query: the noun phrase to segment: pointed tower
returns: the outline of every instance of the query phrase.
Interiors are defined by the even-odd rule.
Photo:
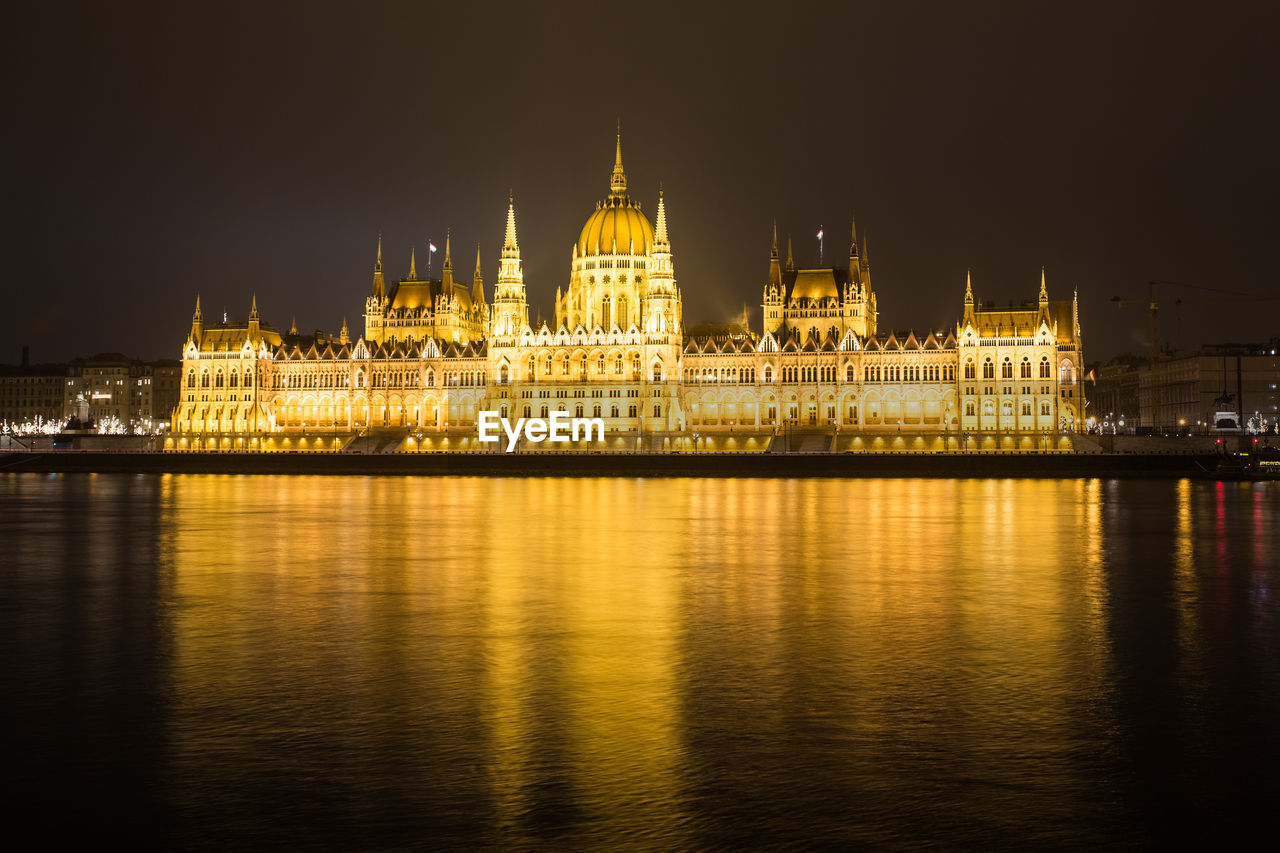
[[[200,346],[203,330],[203,317],[201,308],[199,295],[197,295],[195,307],[193,314],[190,340],[195,343],[198,348]]]
[[[964,300],[964,317],[962,323],[962,328],[976,326],[976,321],[974,303],[974,297],[971,285],[971,271],[967,271],[966,276],[966,288]]]
[[[851,222],[851,242],[849,250],[849,280],[845,287],[845,293],[844,302],[849,303],[859,300],[861,293],[861,275],[856,226],[856,217]]]
[[[454,284],[452,269],[450,242],[451,236],[451,228],[446,235],[446,244],[444,252],[445,255],[442,267],[442,292],[451,297]]]
[[[773,228],[773,232],[770,256],[770,267],[768,283],[781,289],[782,283],[782,270],[779,256],[776,223],[774,219]]]
[[[1038,295],[1038,311],[1037,324],[1043,323],[1052,329],[1052,321],[1049,306],[1049,300],[1047,292],[1046,280],[1044,267],[1042,267],[1041,276],[1040,287]]]
[[[290,336],[297,336],[298,333],[296,325],[296,315],[291,318],[291,324],[289,332]]]
[[[484,296],[483,279],[481,265],[481,258],[480,245],[477,243],[477,249],[475,267],[473,278],[472,299],[473,307],[478,307],[484,304]]]
[[[768,280],[764,289],[762,308],[763,331],[776,334],[782,323],[784,287],[782,277],[782,269],[779,255],[776,223],[776,219],[773,224],[773,232],[770,255],[770,263]]]
[[[383,271],[382,256],[381,236],[379,233],[377,244],[377,253],[374,270],[374,274],[371,295],[379,300],[384,298],[386,294],[385,280]]]
[[[415,249],[411,247],[411,260],[407,280],[410,281],[417,281],[416,270],[416,264]]]
[[[347,319],[344,315],[338,342],[342,345],[346,345],[350,343],[350,338]]]
[[[251,309],[248,321],[248,329],[247,336],[250,341],[256,343],[260,336],[260,319],[258,309],[256,303],[256,293],[252,297]]]
[[[795,265],[793,257],[792,244],[791,236],[789,234],[788,239],[788,251],[785,269],[790,272],[795,270]]]
[[[679,333],[679,312],[677,308],[678,299],[674,274],[673,258],[669,238],[664,193],[660,187],[654,241],[650,254],[648,286],[642,296],[641,316],[644,330],[651,335]],[[625,319],[621,317],[619,325],[625,325]]]
[[[378,238],[372,290],[370,294],[366,299],[365,314],[365,339],[373,343],[381,341],[383,332],[386,309],[388,304],[382,258],[381,234]],[[411,253],[411,270],[413,265],[412,252]]]
[[[509,196],[506,227],[495,291],[493,334],[499,337],[515,337],[529,326],[528,310],[518,243],[517,239],[513,197]]]

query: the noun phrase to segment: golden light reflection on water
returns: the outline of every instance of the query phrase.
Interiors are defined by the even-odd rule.
[[[174,600],[175,690],[192,720],[245,711],[236,697],[253,693],[253,707],[275,719],[274,700],[305,707],[333,702],[362,718],[384,701],[454,718],[438,693],[457,691],[476,716],[471,745],[496,825],[517,828],[545,807],[548,785],[564,787],[584,823],[639,837],[653,821],[675,822],[695,791],[698,720],[687,718],[700,690],[718,696],[715,714],[740,718],[743,732],[784,743],[796,721],[787,707],[788,684],[813,683],[820,698],[808,712],[842,738],[876,740],[931,685],[953,685],[946,739],[969,733],[968,747],[981,753],[993,727],[1017,738],[1020,728],[1067,738],[1072,721],[1068,698],[1106,672],[1108,639],[1103,621],[1098,483],[1055,481],[447,479],[169,477],[164,482]],[[944,735],[923,724],[914,735],[940,749]],[[294,697],[271,694],[284,668]],[[342,737],[348,748],[370,748],[359,730]]]
[[[287,845],[298,826],[341,826],[331,846],[708,847],[978,845],[995,833],[1060,847],[1144,839],[1144,801],[1216,814],[1249,793],[1231,785],[1257,750],[1239,743],[1273,737],[1280,639],[1271,588],[1277,581],[1280,491],[1246,484],[1016,480],[697,480],[248,477],[46,477],[0,476],[0,528],[10,566],[0,574],[6,646],[17,677],[12,708],[59,708],[92,767],[141,762],[184,829],[174,843],[233,847],[246,839]],[[26,739],[37,744],[47,726],[34,711]],[[52,763],[54,778],[84,772]],[[1183,792],[1177,780],[1213,780]]]

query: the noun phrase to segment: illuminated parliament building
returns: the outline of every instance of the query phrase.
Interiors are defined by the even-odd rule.
[[[553,410],[605,421],[607,449],[776,451],[784,434],[791,449],[1057,448],[1082,425],[1081,340],[1077,301],[1050,301],[1042,271],[1037,299],[1007,309],[981,305],[967,282],[959,320],[953,330],[916,333],[880,329],[866,246],[851,228],[847,266],[797,269],[789,243],[783,260],[775,232],[762,294],[763,322],[758,332],[742,324],[686,327],[664,200],[660,191],[653,222],[628,191],[619,138],[608,194],[591,212],[571,248],[568,282],[556,290],[553,323],[530,323],[513,202],[507,204],[505,236],[490,298],[478,254],[470,284],[455,276],[450,241],[446,241],[440,279],[419,279],[412,253],[407,278],[387,281],[379,241],[360,334],[353,336],[344,318],[339,334],[282,332],[260,321],[255,298],[247,321],[206,324],[198,299],[182,355],[182,392],[165,445],[170,450],[312,450],[417,451],[490,449],[476,443],[478,413],[489,409],[506,418],[547,417]]]

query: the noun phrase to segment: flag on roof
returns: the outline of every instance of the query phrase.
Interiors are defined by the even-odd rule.
[[[438,250],[434,243],[429,243],[429,250],[432,254],[433,253],[437,252]]]

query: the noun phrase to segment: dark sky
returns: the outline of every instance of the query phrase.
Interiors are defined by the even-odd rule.
[[[515,196],[531,313],[551,314],[551,295],[568,277],[571,246],[595,202],[607,193],[615,122],[620,117],[630,188],[652,214],[662,181],[687,321],[724,320],[748,303],[757,323],[772,221],[795,236],[798,264],[817,264],[816,228],[826,228],[828,260],[845,258],[850,214],[868,231],[882,327],[926,329],[956,321],[969,267],[980,299],[1034,299],[1043,265],[1053,299],[1079,288],[1087,359],[1143,348],[1145,311],[1111,305],[1112,295],[1143,295],[1150,278],[1274,294],[1278,138],[1275,4],[1085,3],[679,4],[417,4],[107,4],[28,4],[5,25],[5,274],[0,361],[15,362],[25,342],[38,362],[113,350],[144,358],[177,357],[198,291],[208,315],[244,315],[254,291],[267,322],[336,331],[345,314],[358,335],[379,230],[390,275],[407,271],[409,250],[453,228],[456,270],[469,281],[478,240],[492,285],[510,187]],[[1189,303],[1162,311],[1164,337],[1179,346],[1280,335],[1280,302]],[[1214,294],[1169,287],[1168,298],[1200,299]]]

